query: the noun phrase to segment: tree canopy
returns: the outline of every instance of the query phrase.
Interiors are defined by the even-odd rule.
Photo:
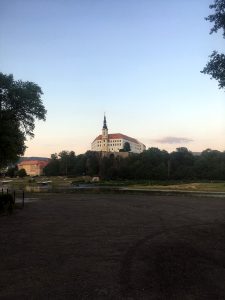
[[[124,151],[127,152],[131,151],[130,143],[129,142],[125,142],[123,148]]]
[[[64,151],[60,152],[59,155],[52,155],[50,162],[44,169],[46,176],[57,176],[61,175],[70,176],[81,176],[85,175],[92,176],[99,176],[103,179],[118,180],[120,179],[125,180],[184,180],[225,180],[225,152],[221,152],[216,150],[212,150],[208,149],[197,155],[195,155],[186,148],[182,147],[171,153],[157,148],[151,148],[139,154],[130,153],[126,158],[112,153],[107,156],[101,156],[101,153],[97,152],[88,151],[84,154],[76,156],[74,152]]]
[[[17,120],[12,119],[11,114],[8,112],[3,112],[1,113],[0,122],[0,167],[17,160],[17,156],[23,154],[26,148],[24,142],[25,138],[24,134],[19,128],[19,124]]]
[[[203,73],[211,76],[211,79],[217,79],[219,88],[225,88],[225,54],[221,53],[216,52],[218,51],[213,51],[213,52],[209,57],[209,61],[201,72]],[[221,29],[223,32],[223,38],[225,38],[225,0],[214,0],[214,4],[211,4],[209,7],[214,10],[214,13],[205,18],[207,19],[206,20],[215,24],[213,26],[211,29],[210,34],[214,33],[218,33],[216,32]]]
[[[22,155],[26,148],[25,144],[26,136],[34,137],[35,119],[41,120],[45,120],[46,112],[44,105],[43,105],[41,97],[43,93],[40,87],[35,83],[27,81],[24,82],[20,80],[15,81],[12,74],[8,75],[0,73],[0,166],[3,166],[10,162],[15,161],[18,155]]]

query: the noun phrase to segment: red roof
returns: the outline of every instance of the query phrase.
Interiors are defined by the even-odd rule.
[[[23,166],[24,165],[37,165],[45,167],[47,165],[48,165],[49,162],[45,160],[41,161],[42,160],[25,160],[21,162],[17,165]]]
[[[139,141],[135,139],[120,133],[117,133],[113,134],[108,134],[108,139],[125,139],[131,142],[137,143],[141,143]],[[98,140],[102,140],[102,135],[98,135],[100,136],[96,137],[94,141]]]

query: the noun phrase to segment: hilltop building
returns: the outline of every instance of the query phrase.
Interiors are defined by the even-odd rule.
[[[130,145],[130,152],[135,153],[140,153],[142,152],[146,149],[145,145],[141,143],[137,140],[133,138],[120,133],[114,133],[110,134],[108,133],[108,129],[106,121],[106,117],[104,116],[103,126],[102,130],[102,134],[96,137],[94,141],[93,141],[91,145],[91,149],[92,151],[111,152],[118,152],[122,149],[123,149],[125,143],[128,142]]]
[[[41,158],[36,157],[32,158],[22,158],[21,161],[17,164],[18,168],[18,170],[23,169],[25,169],[27,174],[27,175],[34,176],[38,176],[43,175],[43,171],[44,167],[48,165],[49,161],[49,159],[47,158]]]

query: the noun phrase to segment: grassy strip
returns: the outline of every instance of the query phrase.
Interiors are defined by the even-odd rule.
[[[138,184],[130,186],[130,188],[137,189],[137,188],[140,189],[159,190],[165,190],[191,191],[199,191],[218,192],[225,192],[225,184],[224,182],[218,183],[195,183],[197,182],[193,183],[174,184],[170,185],[154,185],[156,184],[150,185],[144,185]]]
[[[62,190],[69,188],[73,188],[75,185],[79,185],[86,184],[90,186],[109,187],[127,187],[133,189],[163,190],[194,191],[200,191],[225,192],[225,182],[219,181],[213,181],[209,182],[205,181],[196,181],[198,182],[190,181],[179,181],[175,180],[171,181],[166,180],[164,181],[157,181],[143,180],[139,181],[131,180],[102,181],[95,183],[87,183],[83,182],[77,178],[55,177],[38,177],[33,180],[29,177],[27,177],[22,179],[18,178],[13,178],[11,183],[7,186],[11,189],[21,190],[27,187],[39,187],[38,182],[49,180],[53,182],[50,185],[53,190],[62,188]]]

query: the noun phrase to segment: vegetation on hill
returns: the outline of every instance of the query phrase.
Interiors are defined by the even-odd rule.
[[[186,148],[182,147],[169,154],[167,151],[156,148],[150,148],[142,153],[140,154],[131,154],[126,159],[119,156],[115,157],[113,154],[108,157],[99,155],[101,153],[89,151],[76,156],[74,152],[62,151],[61,153],[52,155],[50,162],[45,168],[44,171],[47,176],[82,176],[86,175],[93,176],[99,176],[103,179],[108,180],[128,179],[129,180],[212,180],[225,180],[225,152],[207,149],[197,156],[196,156]]]

